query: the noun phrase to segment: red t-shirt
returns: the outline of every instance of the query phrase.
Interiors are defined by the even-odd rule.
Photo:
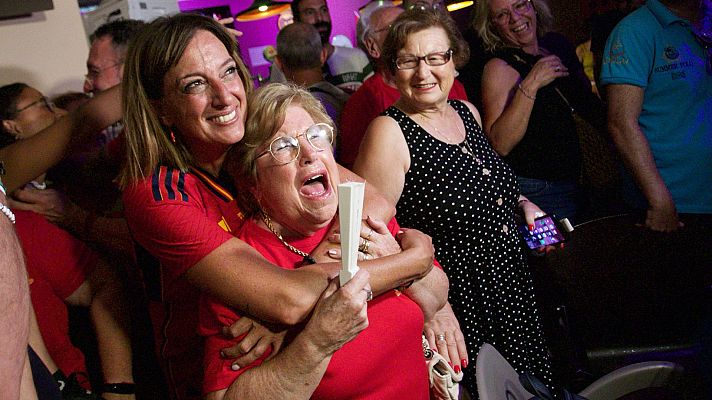
[[[15,210],[16,220],[16,231],[24,252],[29,280],[30,296],[44,342],[52,358],[65,375],[77,372],[86,373],[85,359],[81,351],[72,344],[69,337],[68,309],[64,301],[83,284],[96,265],[99,256],[82,242],[64,230],[48,222],[45,217],[30,211]]]
[[[162,357],[171,392],[179,399],[200,397],[201,367],[203,343],[197,332],[199,290],[182,278],[183,274],[203,258],[233,237],[233,233],[239,230],[243,222],[243,217],[232,195],[206,172],[196,169],[189,172],[182,172],[174,168],[158,167],[150,177],[127,188],[123,195],[125,216],[134,239],[144,249],[157,261],[153,266],[141,261],[149,297],[153,300],[150,310],[156,336],[156,344]]]
[[[339,124],[337,159],[339,163],[348,168],[352,168],[358,154],[361,142],[370,123],[378,116],[400,98],[400,92],[395,88],[388,86],[383,79],[382,74],[376,73],[362,83],[357,91],[350,96],[342,111]],[[463,85],[457,80],[455,80],[448,96],[448,99],[467,100],[467,95]]]
[[[344,399],[348,398],[371,399],[429,399],[429,388],[428,375],[422,350],[421,337],[423,326],[423,315],[418,305],[400,292],[392,290],[377,297],[368,304],[369,326],[354,339],[335,352],[323,377],[312,398],[317,399]],[[219,350],[233,344],[220,334],[220,327],[231,324],[240,317],[237,311],[226,306],[210,296],[205,295],[201,298],[200,321],[200,333],[206,336],[204,393],[228,388],[230,384],[249,368],[260,365],[265,356],[248,367],[234,371],[230,368],[231,360],[224,360],[219,355]],[[287,249],[272,233],[258,226],[252,221],[247,221],[237,236],[256,249],[268,260],[286,269],[294,269],[301,265],[303,258]],[[329,231],[328,226],[308,238],[288,242],[302,251],[309,252],[317,246]],[[393,219],[388,226],[393,235],[399,230],[397,223]]]

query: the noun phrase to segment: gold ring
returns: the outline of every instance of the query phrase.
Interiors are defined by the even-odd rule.
[[[367,240],[364,240],[364,244],[362,252],[363,251],[364,253],[368,253],[369,248],[370,244],[371,243]]]
[[[364,252],[365,246],[365,240],[364,240],[360,242],[358,247],[358,251],[363,252]]]
[[[373,232],[373,229],[371,228],[369,228],[370,230],[368,234],[366,236],[365,240],[370,240],[370,238]]]
[[[445,336],[444,334],[440,334],[436,336],[436,339],[439,341],[445,341]]]

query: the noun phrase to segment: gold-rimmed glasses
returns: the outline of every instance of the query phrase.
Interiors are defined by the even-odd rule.
[[[318,151],[331,150],[334,138],[333,127],[326,123],[317,123],[306,129],[304,133],[294,136],[280,136],[271,141],[269,148],[258,155],[256,159],[261,157],[269,153],[281,165],[290,163],[298,158],[300,153],[300,148],[299,137],[304,136],[311,146]]]

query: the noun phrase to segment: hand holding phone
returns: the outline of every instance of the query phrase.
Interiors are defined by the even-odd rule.
[[[566,241],[567,239],[562,228],[556,220],[551,215],[545,215],[536,219],[532,230],[530,231],[528,226],[524,225],[520,225],[518,228],[528,248],[532,250],[536,250],[548,246],[552,246]]]

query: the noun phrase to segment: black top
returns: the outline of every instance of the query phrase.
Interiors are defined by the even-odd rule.
[[[508,162],[518,176],[555,181],[564,180],[575,180],[579,177],[581,166],[581,155],[576,127],[571,108],[590,121],[592,117],[598,119],[602,118],[602,107],[596,96],[591,91],[590,84],[577,57],[573,48],[562,35],[550,33],[540,39],[540,46],[559,57],[571,74],[567,77],[557,79],[537,92],[536,97],[527,128],[523,138],[504,159]],[[495,57],[504,60],[524,78],[531,71],[532,67],[542,56],[534,56],[526,53],[518,48],[504,48],[494,53]]]

